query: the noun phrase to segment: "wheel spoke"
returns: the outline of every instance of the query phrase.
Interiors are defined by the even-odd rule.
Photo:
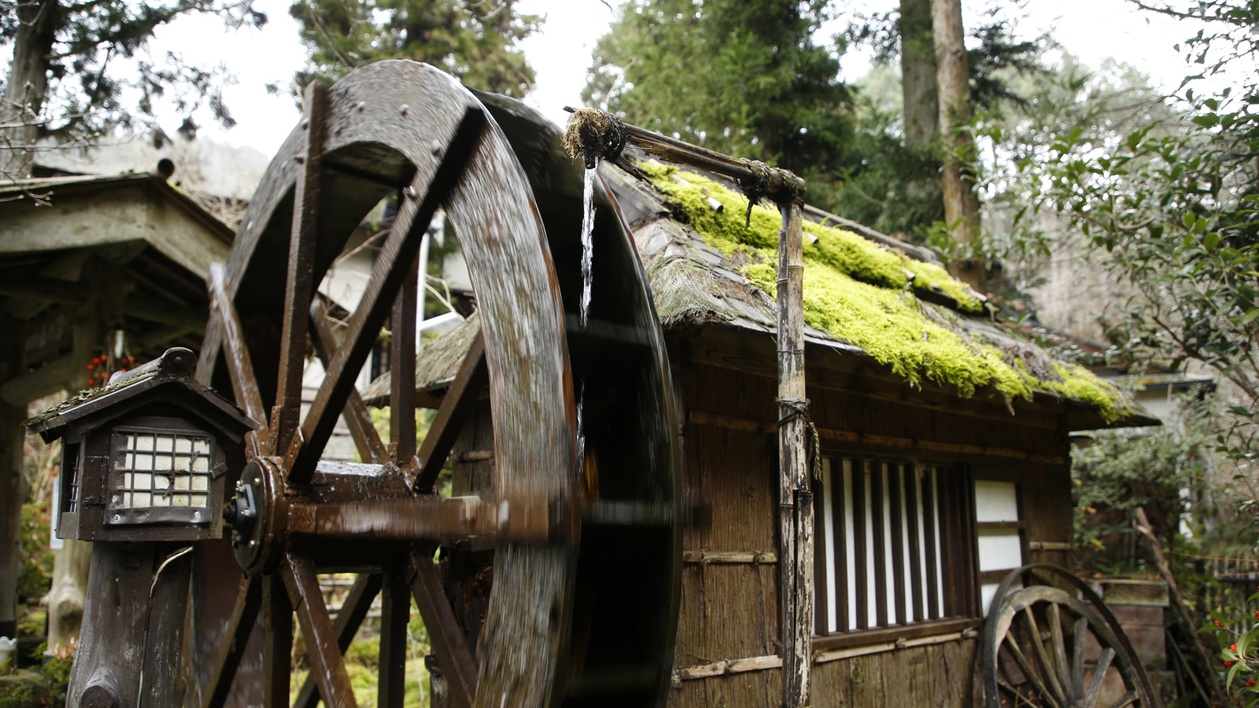
[[[311,671],[324,702],[331,706],[357,706],[346,669],[343,655],[337,644],[335,632],[320,590],[313,564],[306,557],[291,555],[282,564],[280,572],[299,621],[305,640],[306,652],[311,664]]]
[[[203,703],[206,708],[224,705],[241,658],[261,606],[262,594],[262,582],[257,578],[242,578],[238,595],[214,665],[215,669],[207,685]]]
[[[1089,707],[1097,705],[1105,676],[1116,653],[1112,647],[1104,647],[1101,652],[1082,704]]]
[[[333,632],[336,636],[337,647],[343,653],[349,648],[382,585],[381,575],[377,573],[361,573],[355,580],[333,622]],[[294,704],[294,708],[314,708],[318,700],[315,681],[313,675],[308,675]]]
[[[411,576],[409,583],[443,673],[448,683],[448,695],[453,697],[456,705],[472,706],[477,684],[477,666],[462,630],[458,624],[433,562],[430,557],[414,552],[411,556]]]
[[[382,599],[381,629],[379,651],[379,672],[377,705],[382,708],[402,706],[404,701],[407,645],[407,630],[411,599],[404,574],[394,569],[386,570]]]
[[[391,394],[390,439],[395,462],[404,468],[414,466],[416,438],[415,413],[416,319],[418,272],[418,252],[410,265],[394,303],[391,315],[390,370]]]
[[[308,87],[305,98],[307,139],[302,171],[296,181],[290,243],[288,257],[276,401],[278,421],[272,421],[276,434],[276,450],[285,450],[298,426],[308,329],[308,311],[316,285],[314,281],[316,245],[318,238],[321,176],[325,133],[325,115],[327,107],[327,87],[316,82]]]
[[[248,434],[254,456],[264,456],[272,453],[269,431],[266,427],[267,417],[255,375],[250,355],[238,314],[227,291],[223,267],[217,263],[210,266],[209,283],[211,306],[221,329],[222,337],[221,341],[226,354],[226,363],[235,399],[248,416],[265,426]]]
[[[1033,613],[1033,609],[1029,606],[1023,610],[1020,614],[1028,634],[1028,638],[1034,649],[1039,665],[1044,669],[1041,673],[1052,692],[1057,704],[1065,706],[1068,702],[1063,689],[1059,681],[1052,661],[1044,645],[1038,624]]]
[[[418,455],[420,469],[413,486],[419,493],[430,493],[464,423],[474,409],[478,394],[488,382],[488,373],[485,356],[483,335],[478,332],[467,352],[453,381],[442,400],[439,408]]]
[[[354,375],[361,369],[413,260],[431,217],[448,190],[457,182],[484,123],[484,114],[479,110],[469,107],[438,169],[431,175],[418,175],[406,190],[393,225],[375,264],[370,282],[350,320],[345,340],[330,362],[327,373],[298,434],[293,437],[287,448],[285,466],[291,481],[296,484],[308,484],[316,463],[354,384]]]
[[[1040,673],[1033,667],[1013,636],[1008,634],[1004,638],[1005,645],[1010,654],[1014,659],[1027,680],[1031,682],[1039,694],[1052,706],[1062,705],[1060,699],[1052,693],[1041,679]]]
[[[1066,703],[1072,703],[1080,697],[1075,689],[1079,686],[1071,683],[1070,666],[1066,654],[1060,610],[1058,603],[1048,603],[1046,613],[1046,620],[1049,625],[1054,661],[1054,672],[1061,682],[1065,695]]]
[[[342,415],[348,427],[362,462],[384,463],[388,456],[385,447],[372,423],[367,407],[357,389],[351,389]],[[311,321],[314,335],[312,339],[316,353],[326,370],[337,347],[336,339],[328,322],[327,308],[322,299],[317,298],[311,308]]]
[[[266,679],[264,691],[264,708],[288,707],[289,702],[290,679],[292,666],[291,659],[293,610],[287,593],[280,579],[274,576],[264,578],[263,599],[263,624],[265,632],[264,651],[264,672]]]
[[[1088,626],[1087,618],[1082,616],[1075,621],[1073,629],[1073,642],[1071,676],[1071,684],[1077,692],[1077,696],[1083,696],[1086,634]]]

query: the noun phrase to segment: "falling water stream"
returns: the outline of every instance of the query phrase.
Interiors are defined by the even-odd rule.
[[[583,281],[583,286],[580,307],[580,320],[583,327],[587,322],[592,293],[592,272],[593,250],[592,236],[595,215],[593,199],[593,188],[597,168],[585,170],[585,180],[583,196],[583,214],[581,240],[582,246],[582,254],[581,269]]]
[[[593,232],[595,215],[593,199],[594,183],[597,168],[585,169],[584,183],[581,242],[582,246],[581,271],[583,283],[580,304],[580,323],[584,327],[587,323],[592,295]],[[585,447],[583,412],[585,383],[584,378],[580,381],[577,405],[578,446],[577,459],[579,467],[584,469]]]

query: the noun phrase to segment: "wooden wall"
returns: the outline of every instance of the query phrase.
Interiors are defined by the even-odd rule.
[[[686,529],[681,614],[675,664],[678,675],[668,703],[672,706],[771,706],[781,704],[779,670],[760,668],[778,653],[777,566],[767,554],[776,554],[777,469],[776,388],[772,339],[711,328],[670,333],[669,342],[682,434],[685,492],[712,505],[712,527]],[[808,354],[811,411],[825,447],[966,459],[1020,472],[1028,539],[1058,548],[1071,539],[1071,509],[1066,416],[1051,399],[1009,407],[1005,401],[984,394],[969,402],[940,389],[917,390],[896,381],[874,363],[821,349]],[[970,636],[943,643],[882,652],[816,664],[813,676],[813,706],[866,705],[969,705],[974,641]],[[1065,562],[1064,551],[1032,552],[1027,561]],[[724,563],[730,553],[743,553],[742,562]],[[749,554],[758,553],[760,562],[747,562]]]

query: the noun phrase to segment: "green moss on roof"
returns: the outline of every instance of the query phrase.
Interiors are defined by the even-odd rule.
[[[1036,390],[1051,392],[1091,405],[1110,424],[1131,410],[1121,391],[1081,367],[1056,364],[1034,376],[1018,352],[1000,349],[981,336],[968,332],[952,320],[959,316],[918,300],[913,291],[936,288],[952,296],[965,311],[980,312],[981,305],[968,288],[938,267],[883,248],[851,232],[806,222],[804,229],[818,239],[805,247],[804,294],[805,321],[811,326],[858,347],[916,387],[924,380],[955,387],[966,398],[989,384],[1009,399],[1030,399]],[[746,198],[707,178],[650,162],[640,166],[669,201],[712,248],[720,250],[755,286],[776,297],[777,242],[781,219],[777,213],[758,206],[753,208],[750,227],[745,226]],[[710,207],[709,197],[723,204],[721,213]]]
[[[743,195],[700,175],[657,163],[639,165],[653,180],[654,185],[685,213],[691,225],[704,236],[707,243],[729,257],[739,251],[758,252],[773,257],[776,252],[781,219],[778,212],[759,205],[752,207],[750,225],[746,224],[747,200]],[[805,220],[804,231],[817,239],[806,239],[805,252],[806,263],[814,261],[838,270],[857,280],[888,288],[903,288],[910,284],[911,274],[913,290],[938,291],[954,299],[963,311],[982,313],[982,304],[965,284],[953,278],[940,266],[919,261],[899,252],[887,249],[847,230]],[[706,202],[710,197],[722,205],[722,211],[716,211]]]

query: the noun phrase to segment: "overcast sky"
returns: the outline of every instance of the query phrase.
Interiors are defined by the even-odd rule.
[[[295,70],[305,61],[305,51],[298,38],[297,24],[288,16],[289,0],[257,0],[255,6],[270,16],[264,29],[225,30],[220,20],[208,17],[185,18],[162,30],[152,46],[155,57],[172,50],[183,54],[186,60],[205,66],[224,64],[235,74],[236,83],[225,90],[226,101],[239,125],[227,131],[205,124],[200,135],[232,144],[252,146],[267,155],[274,154],[300,116],[288,90],[277,96],[267,95],[266,84],[290,85]],[[1171,46],[1189,33],[1185,27],[1137,11],[1126,0],[1031,0],[1028,11],[1031,26],[1049,29],[1067,49],[1095,68],[1108,56],[1132,63],[1151,75],[1164,89],[1172,90],[1184,72],[1182,61]],[[524,49],[537,74],[537,87],[527,100],[558,123],[564,121],[564,105],[578,105],[595,40],[607,30],[617,0],[519,0],[517,11],[547,16],[541,32],[525,42]],[[844,57],[844,78],[851,80],[865,73],[869,63],[858,54]],[[861,0],[862,5],[885,9],[892,5],[891,0]],[[179,124],[172,116],[165,127],[169,133]]]

